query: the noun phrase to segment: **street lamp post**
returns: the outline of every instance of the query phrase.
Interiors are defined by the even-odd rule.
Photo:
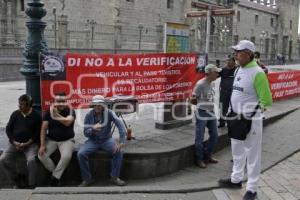
[[[139,37],[138,50],[141,50],[141,46],[142,36],[142,31],[144,27],[143,26],[140,22],[138,26],[139,32]]]
[[[57,47],[57,18],[56,11],[56,7],[53,7],[52,14],[53,12],[54,18],[54,46],[56,50]]]
[[[93,49],[94,35],[94,29],[95,27],[94,26],[98,23],[94,20],[89,21],[88,22],[91,26],[91,49]]]
[[[226,24],[222,30],[222,35],[224,35],[224,41],[225,39],[224,45],[225,43],[225,47],[227,50],[227,40],[228,40],[227,36],[230,30],[229,29]]]
[[[210,6],[207,12],[206,31],[206,40],[205,51],[208,55],[209,50],[210,40],[211,22],[211,8]]]
[[[33,107],[37,109],[41,109],[40,85],[39,59],[39,53],[46,54],[48,51],[48,47],[44,35],[44,30],[47,24],[41,20],[45,16],[47,12],[44,8],[44,4],[39,0],[32,0],[28,3],[28,7],[24,13],[31,18],[25,22],[28,29],[28,34],[23,52],[24,57],[25,57],[23,65],[19,72],[25,76],[26,82],[26,93],[32,96],[33,102]]]

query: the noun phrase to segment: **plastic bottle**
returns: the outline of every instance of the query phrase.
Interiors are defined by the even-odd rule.
[[[132,134],[132,130],[130,124],[127,129],[127,140],[129,140],[133,139]]]

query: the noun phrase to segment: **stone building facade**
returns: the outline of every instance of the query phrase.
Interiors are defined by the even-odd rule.
[[[257,1],[241,0],[235,7],[237,14],[233,20],[233,43],[235,43],[241,39],[248,39],[254,42],[261,53],[265,55],[267,59],[274,59],[277,53],[285,55],[289,59],[295,58],[295,59],[299,58],[299,44],[297,36],[298,36],[299,10],[299,1],[297,0]]]
[[[237,15],[224,17],[213,17],[209,49],[212,57],[221,57],[231,49],[227,48],[241,39],[251,39],[267,59],[273,59],[277,53],[281,53],[292,59],[299,58],[298,28],[299,8],[299,0],[173,0],[88,0],[63,0],[44,0],[47,15],[44,19],[48,24],[45,33],[50,47],[62,48],[107,49],[146,50],[159,52],[163,50],[163,27],[165,22],[185,23],[190,25],[191,51],[201,52],[205,50],[206,30],[206,18],[185,18],[185,12],[198,9],[190,7],[192,2],[201,2],[212,5],[218,5],[235,9]],[[0,47],[18,47],[23,46],[27,31],[24,25],[26,18],[24,11],[29,0],[0,0]]]

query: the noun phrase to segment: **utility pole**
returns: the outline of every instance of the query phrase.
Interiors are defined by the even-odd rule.
[[[57,18],[56,11],[56,7],[53,7],[53,11],[52,9],[54,17],[54,46],[56,50],[57,47]]]

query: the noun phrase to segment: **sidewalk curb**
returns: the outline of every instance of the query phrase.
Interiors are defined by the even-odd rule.
[[[60,195],[65,194],[118,194],[141,193],[146,193],[150,194],[156,193],[160,194],[165,193],[189,193],[207,191],[209,190],[221,188],[216,182],[211,182],[199,185],[197,184],[187,184],[178,186],[178,185],[174,186],[170,185],[171,186],[139,186],[117,187],[68,187],[53,188],[53,187],[49,188],[39,187],[33,190],[32,194]],[[271,124],[291,113],[299,109],[300,107],[296,107],[288,111],[270,117],[264,120],[264,127]],[[223,149],[225,147],[230,143],[226,134],[220,136],[219,138],[221,145]],[[270,166],[265,167],[262,171],[263,172],[269,169],[275,165],[289,157],[299,151],[299,150],[294,151]]]

